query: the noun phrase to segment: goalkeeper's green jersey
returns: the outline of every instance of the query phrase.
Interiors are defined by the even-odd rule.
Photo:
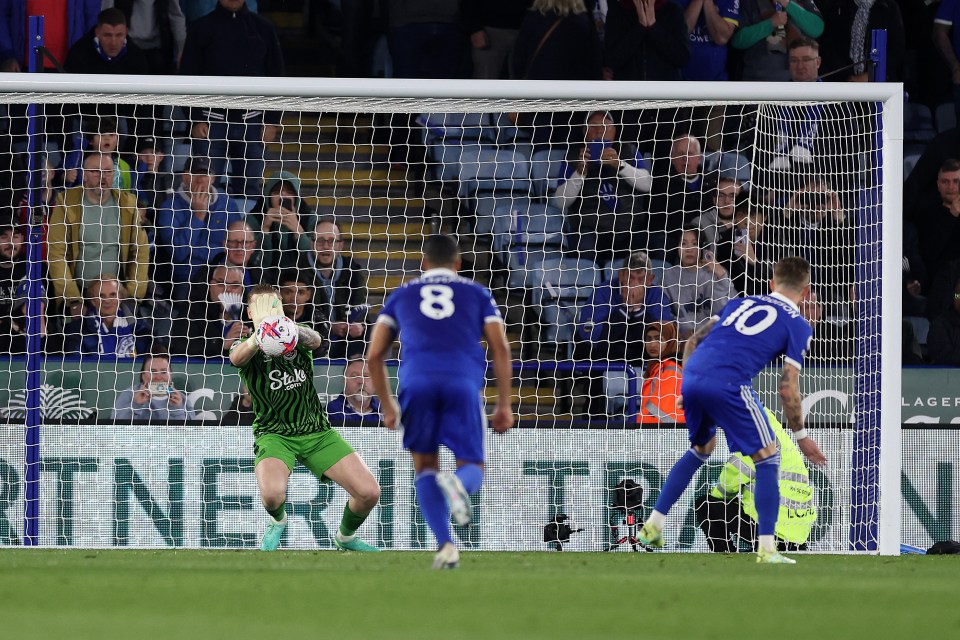
[[[314,367],[312,350],[299,343],[295,350],[286,356],[269,357],[259,350],[248,362],[239,368],[239,373],[251,396],[254,414],[253,430],[255,436],[270,433],[286,436],[300,436],[330,429],[328,417],[314,386]],[[231,350],[246,340],[255,340],[252,335],[236,342]]]

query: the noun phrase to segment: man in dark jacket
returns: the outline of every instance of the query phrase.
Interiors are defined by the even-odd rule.
[[[128,38],[128,27],[124,13],[115,7],[99,12],[96,26],[73,45],[68,52],[64,66],[67,73],[140,75],[149,73],[148,61],[142,50]],[[94,116],[116,116],[126,119],[126,131],[141,136],[153,136],[155,124],[151,105],[117,105],[103,104],[99,105],[85,105],[79,108],[79,114],[86,120]],[[65,124],[65,133],[74,135],[81,130],[78,119],[68,118]],[[57,128],[59,119],[55,117],[47,127]],[[134,150],[131,144],[120,151],[126,152]]]
[[[148,73],[149,69],[146,58],[141,49],[127,38],[128,28],[124,14],[119,9],[106,9],[99,14],[96,27],[73,45],[68,52],[65,64],[65,70],[70,73],[99,74],[128,74],[135,75]]]
[[[960,366],[960,278],[954,285],[952,307],[944,313],[933,320],[930,327],[927,338],[927,346],[930,359],[933,364],[956,366]]]
[[[305,263],[300,268],[312,272],[316,286],[316,304],[330,320],[330,357],[345,357],[350,340],[364,340],[369,329],[367,300],[368,294],[365,272],[355,260],[343,253],[343,243],[338,224],[331,218],[325,217],[318,221],[313,233],[313,251],[307,255]]]
[[[612,71],[612,80],[681,80],[681,72],[690,59],[690,45],[687,27],[680,6],[667,0],[635,0],[628,2],[613,1],[609,2],[604,43],[604,65]]]
[[[279,77],[284,75],[284,63],[277,35],[270,23],[247,9],[244,0],[221,0],[212,12],[189,25],[180,70],[182,75],[211,76],[252,76]],[[188,116],[193,123],[191,134],[193,140],[192,155],[210,157],[214,175],[223,176],[228,157],[233,174],[228,185],[228,193],[253,197],[260,195],[264,164],[264,142],[272,142],[275,137],[279,114],[257,110],[209,108],[193,108]]]

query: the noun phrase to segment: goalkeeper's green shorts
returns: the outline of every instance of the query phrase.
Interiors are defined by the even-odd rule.
[[[331,481],[323,474],[334,464],[354,451],[353,447],[343,439],[337,430],[331,429],[299,436],[285,436],[271,433],[261,434],[255,438],[254,451],[256,464],[266,458],[276,458],[282,460],[291,471],[298,460],[318,478],[325,483]]]

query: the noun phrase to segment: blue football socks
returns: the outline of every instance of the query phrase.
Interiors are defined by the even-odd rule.
[[[778,480],[780,459],[781,455],[777,454],[756,463],[755,505],[757,512],[758,535],[774,535],[776,522],[779,510],[780,497]]]
[[[660,492],[654,509],[660,513],[666,515],[687,487],[696,473],[709,457],[699,453],[691,448],[677,461],[671,470]]]
[[[470,495],[476,494],[479,490],[482,484],[484,473],[483,468],[479,465],[472,463],[467,463],[457,468],[455,473],[466,491]]]
[[[445,497],[436,480],[436,470],[428,469],[415,475],[416,498],[425,521],[437,539],[438,547],[442,547],[446,542],[452,542],[452,536],[449,523],[450,519],[450,513]]]

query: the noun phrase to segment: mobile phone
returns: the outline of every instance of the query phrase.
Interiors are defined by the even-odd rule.
[[[281,199],[281,207],[286,209],[289,211],[296,211],[294,204],[294,199],[292,198],[286,197]]]
[[[156,397],[162,397],[170,395],[174,389],[169,383],[161,382],[152,382],[148,384],[148,389],[151,396]]]
[[[599,163],[604,149],[610,146],[610,142],[603,140],[596,140],[592,141],[588,141],[587,146],[590,158],[590,161]]]

